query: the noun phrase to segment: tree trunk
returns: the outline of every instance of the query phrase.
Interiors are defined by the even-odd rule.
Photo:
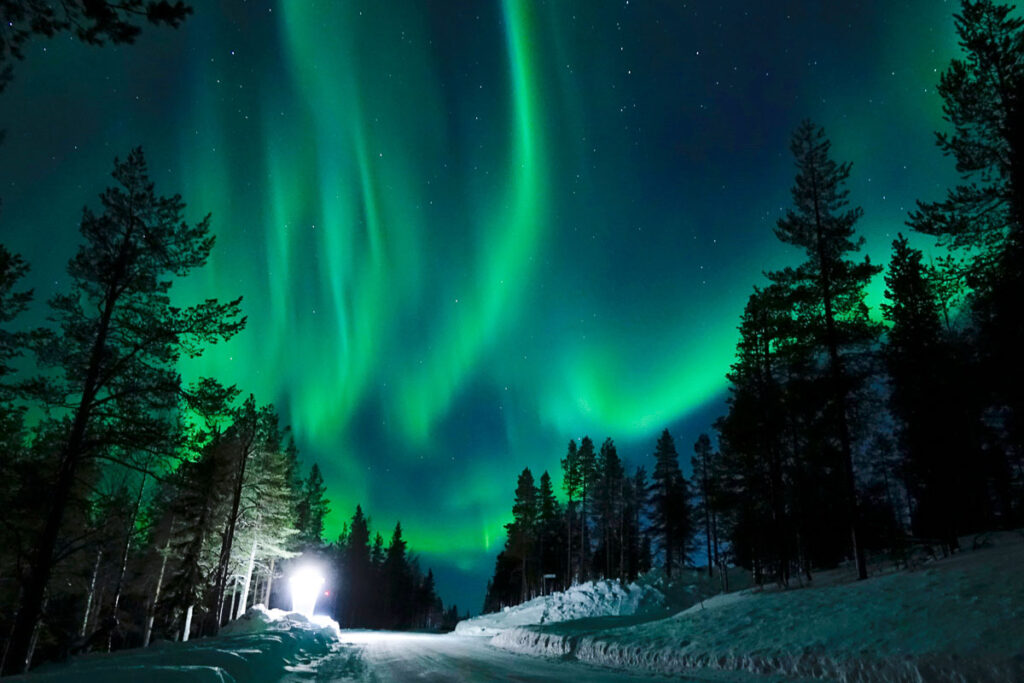
[[[852,447],[847,414],[847,395],[841,361],[838,351],[831,287],[832,283],[823,244],[824,238],[818,201],[818,193],[816,181],[812,177],[812,186],[814,190],[815,223],[819,256],[822,270],[822,284],[827,343],[832,387],[837,403],[836,409],[840,436],[847,503],[849,530],[854,558],[859,580],[867,579],[866,557],[859,541],[859,515],[857,503],[856,483],[853,467]]]
[[[711,526],[711,518],[709,498],[709,481],[707,469],[707,458],[706,454],[702,454],[701,458],[702,468],[702,493],[705,522],[705,530],[707,549],[709,579],[713,577],[712,537]]]
[[[237,475],[234,488],[231,511],[226,524],[218,566],[217,582],[215,588],[216,603],[218,607],[216,628],[218,631],[221,623],[221,614],[227,582],[233,539],[237,523],[246,466],[252,444],[255,438],[257,415],[252,415],[254,421],[250,438],[242,444]]]
[[[79,635],[84,638],[88,632],[88,627],[89,617],[95,594],[97,578],[102,556],[102,548],[98,548],[95,562],[90,582],[90,586]]]
[[[265,605],[269,610],[270,604],[271,592],[275,569],[275,558],[271,558],[265,587],[264,600]]]
[[[244,597],[239,589],[239,581],[237,577],[233,581],[233,592],[232,601],[229,606],[229,610],[226,622],[230,622],[234,617],[238,610],[244,603]]]
[[[566,576],[563,581],[566,589],[574,582],[574,577],[572,565],[572,549],[573,543],[572,526],[572,507],[573,503],[571,494],[570,492],[566,510],[566,515],[568,531],[567,535],[568,539],[567,550],[567,559]]]
[[[189,639],[193,614],[194,605],[189,605],[186,611],[184,624],[181,641],[186,643]]]
[[[117,582],[111,610],[111,616],[113,623],[117,623],[117,614],[124,581],[134,528],[138,513],[140,508],[146,482],[146,476],[144,472],[142,478],[134,507],[128,521]],[[107,648],[108,653],[112,650],[113,631],[108,635]]]
[[[254,532],[254,537],[242,589],[242,596],[235,614],[235,619],[240,618],[245,611],[247,603],[248,595],[250,590],[256,552],[257,546],[257,536]]]
[[[161,567],[149,608],[149,613],[147,616],[142,647],[145,648],[149,646],[157,607],[168,558],[171,534],[169,530],[168,538],[162,553]],[[173,520],[172,518],[170,530],[173,531]]]

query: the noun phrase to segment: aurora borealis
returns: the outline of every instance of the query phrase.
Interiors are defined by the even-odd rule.
[[[694,2],[404,2],[224,0],[195,4],[195,14],[177,31],[147,27],[134,47],[91,49],[66,38],[33,42],[0,101],[2,240],[32,264],[38,317],[47,298],[62,289],[63,265],[76,247],[78,213],[106,184],[113,157],[142,144],[160,193],[181,192],[194,220],[211,211],[218,242],[211,263],[176,294],[183,300],[243,295],[249,328],[235,340],[181,369],[187,378],[211,374],[277,406],[307,461],[318,461],[330,486],[332,538],[360,502],[385,534],[398,518],[425,566],[434,566],[443,599],[476,612],[509,515],[516,474],[526,466],[555,475],[568,438],[612,436],[631,465],[643,463],[662,427],[671,428],[686,461],[691,443],[719,412],[743,303],[762,273],[800,258],[771,234],[793,181],[788,135],[803,117],[826,126],[838,158],[854,161],[850,198],[866,210],[859,228],[874,259],[883,262],[915,199],[935,199],[954,174],[933,144],[933,131],[942,127],[937,78],[956,51],[950,2]]]

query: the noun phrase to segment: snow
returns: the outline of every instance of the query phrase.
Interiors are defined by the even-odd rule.
[[[149,648],[118,651],[112,654],[89,654],[65,664],[44,665],[27,676],[11,679],[30,681],[68,681],[73,683],[155,681],[192,681],[230,683],[279,681],[289,675],[314,671],[319,661],[329,656],[339,658],[341,649],[339,625],[329,618],[317,615],[310,619],[301,614],[255,605],[240,618],[224,626],[217,637],[194,639],[184,643],[158,643]]]
[[[517,626],[554,623],[593,617],[647,615],[656,614],[663,617],[667,611],[665,596],[660,590],[651,586],[634,583],[624,587],[617,581],[600,580],[574,586],[565,591],[538,597],[516,606],[504,608],[501,612],[481,615],[458,623],[455,630],[458,635],[492,636]]]
[[[843,569],[816,577],[812,586],[785,590],[745,590],[704,600],[670,617],[630,623],[606,619],[556,623],[519,624],[501,631],[490,644],[516,652],[569,658],[593,664],[677,675],[704,668],[845,681],[991,681],[1024,680],[1024,541],[1020,533],[1008,532],[983,536],[979,548],[925,564],[914,570],[894,572],[857,582]],[[967,538],[967,549],[975,539]]]

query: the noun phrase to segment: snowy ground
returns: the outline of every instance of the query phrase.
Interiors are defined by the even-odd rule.
[[[912,571],[896,572],[861,582],[852,581],[846,572],[834,572],[817,578],[812,586],[784,591],[746,591],[710,598],[668,618],[626,623],[613,618],[590,619],[538,625],[508,624],[490,643],[511,651],[570,659],[601,665],[677,675],[712,669],[848,681],[1024,681],[1024,539],[1019,532],[987,535],[979,549],[970,550],[974,538],[965,539],[968,550],[950,558],[927,563]]]
[[[282,681],[286,683],[325,682],[377,683],[518,681],[525,683],[540,683],[548,681],[586,681],[590,683],[652,683],[650,675],[598,667],[577,661],[534,657],[490,647],[487,638],[465,636],[364,631],[338,631],[336,625],[317,626],[296,615],[253,608],[244,619],[225,628],[221,636],[162,647],[81,658],[68,665],[54,666],[15,680],[84,683],[143,681],[149,683],[189,681],[235,683]],[[759,683],[772,679],[711,672],[688,680]]]
[[[315,617],[315,624],[299,614],[267,609],[259,605],[252,608],[241,618],[225,626],[218,637],[195,639],[186,643],[160,643],[146,649],[125,650],[110,654],[94,654],[80,657],[67,664],[44,664],[28,676],[11,678],[29,683],[55,681],[77,683],[131,683],[144,680],[148,683],[187,681],[227,683],[237,682],[268,683],[292,678],[311,679],[319,663],[329,656],[336,662],[343,654],[344,647],[340,645],[338,625],[327,617]]]

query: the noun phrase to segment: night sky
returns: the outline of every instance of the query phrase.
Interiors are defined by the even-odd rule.
[[[108,184],[113,158],[143,144],[160,194],[182,193],[194,221],[211,211],[218,243],[209,266],[174,288],[181,301],[243,295],[250,325],[242,335],[181,369],[187,378],[211,374],[277,406],[307,461],[318,461],[328,482],[332,512],[327,535],[332,541],[359,501],[386,536],[398,518],[425,566],[434,566],[442,597],[477,612],[508,522],[516,476],[524,466],[556,477],[569,438],[612,436],[630,465],[648,463],[659,430],[669,426],[687,465],[693,441],[721,411],[741,307],[764,271],[799,262],[799,252],[776,241],[771,228],[787,204],[794,171],[787,143],[794,127],[807,116],[826,127],[838,159],[854,162],[850,198],[866,210],[859,228],[875,261],[883,262],[915,199],[938,199],[954,177],[952,163],[934,148],[933,131],[942,127],[937,77],[957,52],[951,16],[960,3],[931,0],[836,2],[592,2],[464,2],[202,0],[180,30],[147,28],[135,46],[88,48],[66,37],[33,42],[1,100],[0,239],[31,263],[38,321],[46,299],[67,287],[63,267],[77,245],[80,210]]]

